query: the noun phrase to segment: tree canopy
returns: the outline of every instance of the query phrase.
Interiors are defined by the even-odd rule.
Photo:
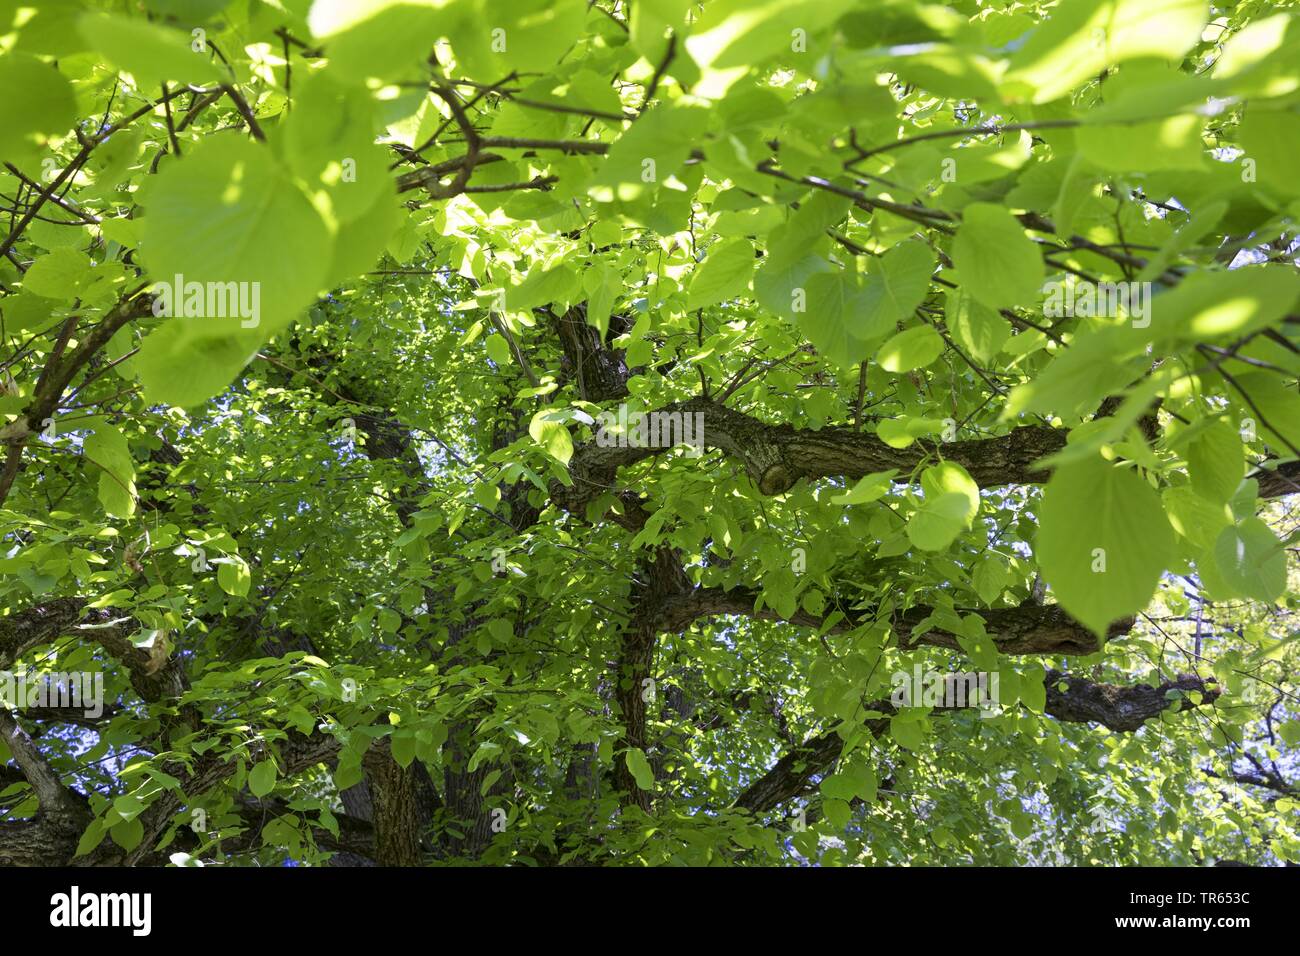
[[[1300,178],[1300,6],[1251,0],[259,0],[8,0],[0,19],[0,865],[269,865],[1258,864],[1300,862],[1296,493],[1300,488]]]

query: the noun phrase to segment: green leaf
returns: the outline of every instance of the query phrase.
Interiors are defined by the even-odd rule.
[[[588,294],[586,320],[597,329],[602,339],[606,336],[609,326],[609,319],[621,288],[618,271],[602,263],[598,263],[588,270],[583,279],[583,288]]]
[[[358,760],[346,762],[340,760],[333,775],[333,781],[336,789],[341,791],[353,786],[363,780],[364,776]]]
[[[851,819],[851,808],[848,802],[836,799],[829,799],[824,802],[824,809],[827,821],[834,827],[841,830],[847,827]]]
[[[624,755],[627,768],[635,780],[637,785],[641,790],[648,791],[652,790],[654,786],[654,777],[652,769],[643,751],[638,748],[628,748]]]
[[[959,285],[983,305],[995,310],[1027,303],[1037,299],[1044,276],[1044,265],[1039,250],[1013,215],[1002,206],[975,202],[964,209],[962,223],[952,243],[952,259],[958,275]]]
[[[1271,604],[1287,591],[1287,568],[1286,553],[1281,542],[1261,519],[1252,516],[1243,520],[1237,525],[1224,528],[1215,543],[1214,556],[1222,580],[1232,591],[1234,595]]]
[[[145,808],[139,797],[132,795],[124,795],[116,798],[113,803],[113,810],[124,820],[134,820]]]
[[[750,240],[740,237],[721,241],[711,248],[703,263],[696,271],[690,286],[686,309],[690,311],[715,305],[738,296],[747,290],[756,265],[754,248]]]
[[[362,80],[372,77],[385,80],[398,78],[429,54],[431,34],[445,34],[439,23],[444,17],[433,4],[410,3],[405,0],[314,0],[307,21],[312,35],[324,41],[331,70],[350,80]]]
[[[391,738],[391,752],[394,760],[400,767],[407,768],[415,758],[418,741],[415,734],[410,732],[404,732],[399,730]]]
[[[484,338],[484,342],[489,358],[500,368],[508,368],[513,360],[509,346],[504,337],[495,333]]]
[[[1228,394],[1244,403],[1239,412],[1242,426],[1250,426],[1282,457],[1294,457],[1300,454],[1300,395],[1293,385],[1288,385],[1275,371],[1258,371],[1233,376],[1237,385],[1228,387]]]
[[[550,72],[561,61],[582,31],[586,8],[583,4],[530,0],[526,2],[505,4],[463,3],[439,11],[433,33],[443,30],[449,34],[458,65],[466,75],[481,82],[494,83],[514,70],[523,75]],[[448,12],[459,15],[457,21],[447,26]],[[350,5],[353,0],[339,0]],[[424,36],[432,31],[426,30],[420,34]]]
[[[921,477],[922,488],[925,496],[924,502],[908,521],[906,532],[908,538],[916,547],[930,551],[944,550],[964,530],[969,527],[979,507],[979,491],[977,485],[962,466],[948,461],[924,470]]]
[[[978,302],[967,291],[953,290],[947,294],[945,318],[948,329],[955,343],[977,362],[988,362],[994,359],[1011,335],[1011,323],[997,312]]]
[[[387,169],[389,156],[375,141],[377,124],[375,103],[366,89],[338,83],[327,70],[309,75],[301,86],[295,83],[293,107],[284,125],[285,152],[289,168],[306,182],[309,193],[319,191],[327,197],[333,215],[341,222],[350,223],[372,210],[377,203],[392,195],[392,178]]]
[[[544,448],[545,452],[563,465],[567,465],[572,456],[574,448],[571,436],[567,428],[561,421],[555,420],[553,410],[544,409],[534,415],[530,422],[529,435]]]
[[[828,776],[821,782],[819,788],[822,794],[829,798],[847,802],[852,800],[856,795],[856,786],[854,780],[847,775],[836,773]]]
[[[891,338],[879,349],[876,358],[881,367],[890,372],[902,373],[925,367],[934,362],[945,351],[945,342],[937,331],[930,325],[921,325],[901,332]]]
[[[72,85],[58,70],[33,56],[17,53],[8,53],[0,57],[0,87],[7,94],[0,98],[0,154],[12,162],[41,148],[49,137],[60,136],[70,131],[76,120],[76,101]]]
[[[97,817],[88,824],[79,841],[74,854],[74,858],[85,856],[99,846],[108,834],[108,830],[102,818]]]
[[[248,594],[251,583],[251,576],[248,564],[236,556],[230,556],[222,560],[218,567],[218,583],[222,590],[231,595],[242,597]]]
[[[1133,469],[1113,465],[1096,456],[1059,468],[1043,491],[1035,553],[1043,574],[1063,608],[1101,637],[1111,622],[1142,610],[1151,599],[1160,577],[1173,558],[1173,534],[1159,497]]]
[[[52,322],[52,314],[56,305],[55,301],[24,291],[6,298],[3,304],[3,314],[6,328],[18,331],[28,330],[37,331],[48,327]]]
[[[1183,114],[1165,117],[1156,121],[1119,127],[1124,132],[1116,136],[1116,126],[1083,126],[1075,133],[1081,155],[1100,169],[1116,172],[1134,172],[1147,173],[1158,170],[1200,170],[1206,163],[1205,118],[1194,114]]]
[[[109,831],[112,839],[122,850],[129,852],[135,849],[143,839],[144,831],[142,822],[137,818],[123,820],[113,825]]]
[[[202,23],[210,19],[227,6],[230,0],[145,0],[145,7],[156,13],[176,18],[184,22]]]
[[[880,439],[892,448],[907,448],[919,438],[929,435],[941,434],[945,427],[945,421],[913,416],[903,416],[896,419],[885,419],[877,424],[877,434]]]
[[[539,264],[531,268],[520,284],[507,290],[506,299],[508,308],[513,311],[526,311],[556,302],[565,301],[576,294],[580,282],[578,274],[570,267],[562,263],[548,267]]]
[[[1230,341],[1272,325],[1293,309],[1300,296],[1300,276],[1292,269],[1268,265],[1243,267],[1224,272],[1203,272],[1190,275],[1173,289],[1161,294],[1152,301],[1153,330],[1172,341],[1195,342],[1219,340]]]
[[[194,41],[191,34],[133,17],[90,12],[79,19],[78,28],[83,38],[112,65],[133,75],[141,88],[157,88],[165,81],[198,84],[220,82],[224,75],[210,59],[213,55],[209,49],[199,53],[191,47]]]
[[[1210,13],[1207,0],[1109,0],[1063,0],[1052,9],[1045,23],[1038,26],[1014,56],[1003,82],[1003,91],[1033,103],[1044,103],[1059,98],[1083,82],[1099,75],[1108,67],[1142,56],[1176,61],[1199,40]]]
[[[946,493],[932,499],[927,499],[908,521],[906,531],[908,539],[918,548],[929,551],[938,551],[947,548],[966,526],[967,501],[961,494]]]
[[[1101,399],[1121,390],[1142,372],[1142,359],[1132,359],[1141,349],[1134,336],[1125,330],[1106,328],[1095,332],[1078,334],[1068,348],[1060,350],[1041,373],[1011,391],[1003,415],[1005,421],[1022,414],[1035,412],[1074,417],[1087,410],[1095,409]]]
[[[1225,420],[1217,419],[1207,424],[1189,443],[1187,451],[1188,469],[1193,489],[1208,500],[1217,504],[1227,503],[1236,491],[1244,475],[1243,447],[1238,430]]]
[[[897,473],[897,468],[886,471],[869,474],[858,481],[852,489],[831,499],[834,504],[851,505],[867,503],[877,500],[889,491],[893,480]]]
[[[1010,570],[1005,560],[997,555],[987,553],[976,566],[972,575],[972,581],[977,593],[985,604],[991,606],[1004,591],[1010,582],[1011,578]]]
[[[864,315],[864,290],[860,278],[852,273],[838,271],[810,274],[805,281],[805,287],[791,287],[792,298],[806,292],[806,304],[793,306],[800,328],[821,355],[831,362],[843,367],[849,367],[863,360],[868,354],[869,342],[857,334],[857,323],[850,317]]]
[[[1266,110],[1261,104],[1248,110],[1237,131],[1237,135],[1246,157],[1254,162],[1258,180],[1285,196],[1300,196],[1300,189],[1293,174],[1295,158],[1300,150],[1300,117],[1288,111]]]
[[[922,748],[925,742],[925,726],[915,716],[894,716],[890,718],[890,735],[898,744],[908,750],[916,751]]]
[[[323,280],[331,257],[332,239],[326,224],[267,148],[228,134],[212,136],[160,171],[147,192],[140,250],[155,281],[171,288],[171,318],[145,340],[137,364],[146,390],[155,401],[186,405],[211,397],[213,380],[225,384],[267,338],[290,323],[311,303]],[[203,289],[202,299],[190,298],[190,291]],[[175,295],[177,275],[181,277],[181,296]]]
[[[1020,675],[1019,697],[1021,702],[1032,711],[1036,713],[1041,713],[1045,710],[1046,702],[1045,672],[1041,666],[1033,665]]]
[[[896,323],[905,321],[926,298],[935,266],[935,255],[926,244],[915,241],[906,241],[892,247],[881,256],[873,276],[877,281],[868,283],[867,315],[860,319],[861,324],[857,331],[863,338],[872,339],[892,331]]]
[[[802,282],[807,291],[805,308],[794,306],[793,310],[801,328],[822,355],[842,367],[853,366],[869,357],[872,345],[908,318],[927,295],[934,264],[933,254],[921,243],[905,242],[883,254],[875,272],[864,280],[850,271],[811,272],[802,280],[792,273],[791,281]],[[791,301],[796,302],[804,288],[796,284],[790,287]],[[784,315],[791,303],[782,303],[780,310]],[[765,294],[779,294],[776,290],[765,287]],[[808,266],[798,265],[795,272]]]
[[[798,0],[773,0],[760,4],[745,0],[715,0],[706,7],[703,15],[693,26],[685,47],[699,66],[722,70],[742,66],[749,67],[776,53],[793,51],[792,34],[798,28],[810,34],[832,23],[852,5],[846,0],[832,0],[814,5]]]
[[[636,200],[648,192],[652,192],[680,172],[691,151],[700,145],[710,124],[711,111],[697,103],[678,103],[670,105],[662,104],[646,112],[611,145],[590,191],[593,198],[600,202]]]
[[[98,497],[108,514],[118,517],[130,517],[135,511],[136,486],[134,465],[125,436],[116,427],[97,419],[92,425],[93,431],[85,440],[83,448],[86,457],[98,466]]]
[[[48,253],[36,259],[23,276],[23,288],[29,293],[49,299],[61,301],[72,301],[92,282],[93,274],[89,257],[85,253],[69,248],[61,248]]]
[[[1231,520],[1230,512],[1224,504],[1217,505],[1197,493],[1189,486],[1164,489],[1162,498],[1170,523],[1176,531],[1194,545],[1197,550],[1205,550],[1212,547],[1220,532]]]
[[[168,322],[148,335],[133,361],[151,401],[182,406],[195,406],[222,392],[248,363],[257,355],[265,336],[255,329],[214,338],[195,336],[191,328],[180,322]]]
[[[278,770],[273,760],[263,760],[252,767],[248,774],[248,784],[250,792],[256,797],[260,798],[266,796],[274,789],[278,775]]]

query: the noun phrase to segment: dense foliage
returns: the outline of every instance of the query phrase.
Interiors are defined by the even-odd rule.
[[[0,864],[168,864],[1207,864],[1299,861],[1296,543],[1300,477],[1300,179],[1300,6],[1256,0],[592,0],[12,0],[0,3],[0,675]],[[939,687],[926,674],[991,676],[992,706],[898,689]]]

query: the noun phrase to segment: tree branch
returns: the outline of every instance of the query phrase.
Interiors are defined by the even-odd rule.
[[[1157,717],[1172,706],[1180,712],[1215,701],[1221,692],[1195,675],[1184,675],[1153,688],[1144,684],[1122,686],[1100,683],[1048,670],[1043,682],[1047,691],[1045,713],[1064,722],[1097,723],[1117,732],[1135,732],[1147,720]],[[842,740],[836,732],[831,731],[810,738],[780,758],[773,767],[747,787],[735,800],[733,807],[759,813],[765,812],[808,790],[814,778],[828,772],[841,753]],[[886,717],[869,719],[865,725],[877,738],[888,732],[888,721]],[[866,709],[888,715],[897,714],[897,709],[889,700],[869,704]],[[1165,696],[1171,689],[1184,695],[1175,702]],[[1201,700],[1195,703],[1189,695],[1193,692],[1201,693]],[[963,708],[942,708],[940,712],[949,712]]]
[[[1058,605],[1028,603],[1008,608],[956,609],[956,615],[978,614],[984,621],[987,633],[1003,654],[1088,655],[1100,649],[1095,635],[1064,612]],[[657,605],[650,623],[661,632],[681,632],[697,619],[726,614],[797,625],[822,630],[828,620],[799,609],[787,620],[771,607],[756,610],[759,592],[743,586],[728,590],[701,586],[677,595],[668,596]],[[961,649],[956,635],[936,622],[921,627],[936,609],[918,605],[888,619],[901,648],[923,645]],[[847,610],[825,633],[842,634],[876,621],[872,610]],[[1134,623],[1132,617],[1115,622],[1108,631],[1108,639],[1126,633]]]

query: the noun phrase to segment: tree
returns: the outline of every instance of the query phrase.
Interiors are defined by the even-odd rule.
[[[408,2],[149,0],[0,6],[2,387],[0,675],[0,864],[619,864],[1292,862],[1297,859],[1295,491],[1300,490],[1300,291],[1295,238],[1300,26],[1292,12],[1201,0],[919,4],[910,0],[544,0]]]

